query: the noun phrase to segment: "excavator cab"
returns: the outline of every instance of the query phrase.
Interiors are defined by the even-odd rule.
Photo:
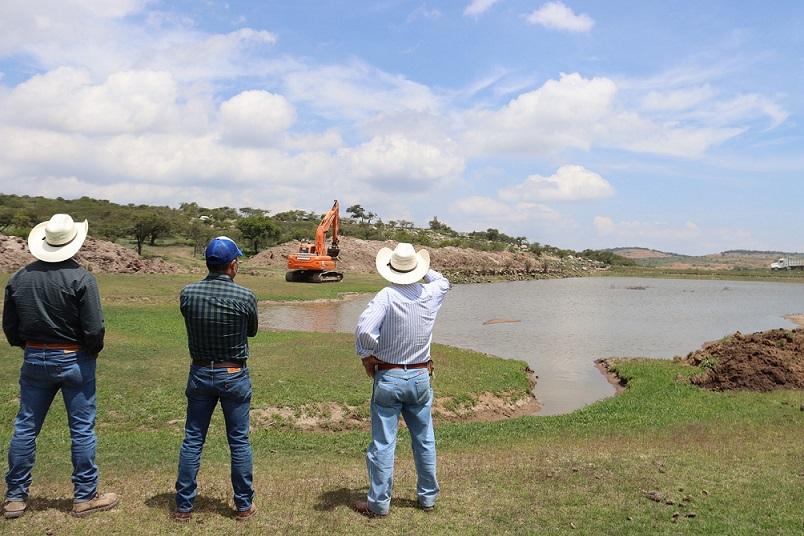
[[[288,255],[288,270],[286,274],[286,282],[309,282],[313,283],[338,282],[343,279],[343,273],[335,271],[336,264],[340,251],[338,244],[339,224],[339,205],[336,199],[333,206],[324,216],[316,231],[315,244],[301,242],[298,253]],[[325,243],[326,233],[331,230],[331,236],[330,244],[327,248]]]

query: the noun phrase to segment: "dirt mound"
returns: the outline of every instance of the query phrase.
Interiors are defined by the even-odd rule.
[[[97,273],[158,273],[162,274],[177,273],[187,273],[186,269],[157,258],[142,258],[133,251],[125,247],[109,242],[87,237],[79,253],[75,256],[75,260],[90,271]],[[27,242],[24,238],[0,235],[0,272],[13,272],[35,260],[28,250]]]
[[[692,383],[709,389],[720,390],[743,389],[757,391],[768,391],[782,388],[791,389],[804,389],[804,330],[775,329],[775,330],[744,335],[739,332],[722,340],[705,345],[702,349],[689,354],[681,361],[707,369],[703,373],[691,378]]]
[[[490,252],[449,246],[442,248],[422,247],[430,252],[432,268],[450,275],[460,274],[466,280],[473,280],[487,276],[502,276],[510,278],[527,277],[551,277],[576,275],[603,268],[604,264],[591,260],[570,256],[562,259],[544,256],[538,257],[528,252],[512,252],[508,251]],[[396,241],[374,241],[345,236],[340,238],[340,254],[337,270],[347,272],[374,273],[376,252],[383,247],[395,247]],[[248,265],[282,268],[287,267],[287,256],[298,251],[299,241],[291,241],[268,249],[249,259]]]

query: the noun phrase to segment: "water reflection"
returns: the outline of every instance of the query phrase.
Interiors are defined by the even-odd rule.
[[[686,354],[707,341],[718,339],[737,330],[748,332],[794,325],[783,318],[787,314],[804,312],[804,285],[783,283],[757,283],[626,278],[583,278],[573,279],[500,283],[477,285],[457,285],[450,293],[439,315],[434,334],[434,341],[526,361],[540,378],[535,392],[544,406],[542,414],[564,413],[613,394],[613,388],[593,366],[594,359],[615,356],[645,356],[663,358]],[[264,308],[263,324],[274,328],[310,331],[351,332],[370,295],[343,302],[269,305]],[[519,322],[486,322],[494,319]]]

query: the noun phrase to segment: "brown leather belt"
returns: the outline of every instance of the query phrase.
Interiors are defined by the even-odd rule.
[[[399,368],[406,369],[410,369],[429,368],[432,361],[427,362],[411,364],[401,364],[381,363],[377,364],[377,369],[382,370],[398,369]]]
[[[64,342],[58,343],[45,343],[30,341],[26,341],[25,346],[26,348],[39,349],[44,349],[57,350],[77,352],[80,351],[80,345],[73,343]]]
[[[192,360],[192,364],[196,366],[211,368],[242,368],[245,366],[245,362],[221,361]]]

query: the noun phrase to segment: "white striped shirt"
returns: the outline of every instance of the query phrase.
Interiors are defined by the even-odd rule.
[[[373,355],[383,362],[407,365],[426,362],[430,359],[430,348],[432,340],[432,332],[437,314],[450,287],[449,281],[441,274],[431,269],[424,277],[425,283],[416,283],[404,285],[394,284],[379,291],[360,316],[356,329],[356,350],[361,359]]]

